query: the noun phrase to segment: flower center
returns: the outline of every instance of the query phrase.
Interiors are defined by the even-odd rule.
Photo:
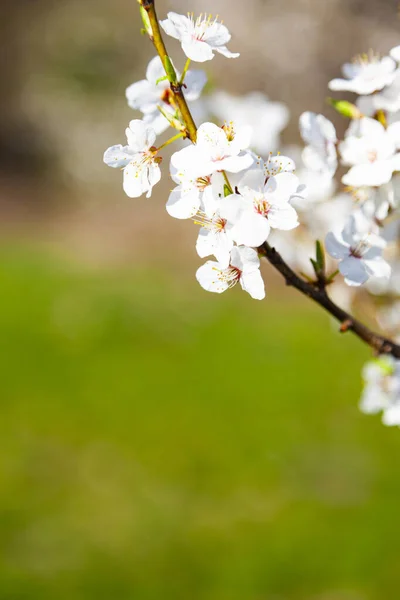
[[[205,177],[200,177],[196,179],[195,184],[196,186],[199,191],[204,191],[210,184],[211,186],[211,177],[209,176],[203,176]]]
[[[376,54],[371,50],[370,49],[368,53],[364,53],[357,55],[354,57],[352,62],[363,67],[369,67],[370,65],[374,65],[380,61],[380,57],[379,54]]]
[[[206,14],[201,13],[195,21],[192,13],[188,15],[193,24],[192,39],[198,41],[204,41],[204,37],[208,28],[216,23],[218,18],[218,14],[214,20],[211,14]]]
[[[367,152],[367,156],[368,160],[370,163],[374,163],[377,159],[378,154],[376,150],[372,150]]]
[[[254,209],[256,213],[261,215],[267,218],[269,212],[271,208],[271,206],[264,196],[260,196],[262,197],[258,197],[254,198]]]
[[[356,258],[361,259],[365,253],[369,248],[369,244],[366,240],[362,240],[355,246],[350,248],[350,255]]]
[[[194,224],[199,225],[208,230],[214,233],[220,233],[224,232],[227,221],[215,213],[212,217],[207,216],[203,211],[199,211],[193,218]]]
[[[225,123],[222,127],[226,135],[227,139],[229,142],[233,141],[235,137],[235,133],[234,126],[232,121],[230,121],[229,124]]]
[[[221,270],[216,268],[218,280],[223,283],[227,283],[229,288],[233,287],[239,280],[241,276],[242,272],[236,267],[230,265],[227,269]]]

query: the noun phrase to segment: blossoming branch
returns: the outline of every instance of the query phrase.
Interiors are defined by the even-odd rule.
[[[357,95],[353,103],[339,99],[329,99],[331,106],[349,121],[343,140],[338,139],[334,125],[323,115],[305,111],[300,117],[299,126],[305,148],[288,147],[281,155],[278,151],[280,134],[288,122],[289,112],[283,104],[271,101],[258,91],[238,99],[218,89],[202,96],[207,80],[205,70],[192,68],[192,63],[206,63],[218,55],[230,59],[240,56],[227,48],[231,38],[229,31],[221,21],[208,15],[180,15],[171,11],[161,22],[157,17],[154,0],[138,0],[144,29],[157,51],[147,67],[145,78],[130,85],[125,92],[128,106],[142,113],[142,118],[131,120],[126,131],[127,143],[112,146],[104,153],[104,163],[123,171],[123,188],[128,197],[151,196],[153,188],[160,180],[163,148],[180,140],[180,146],[170,158],[169,175],[175,185],[166,202],[166,212],[174,218],[193,221],[199,228],[196,249],[200,258],[212,257],[197,269],[196,277],[202,289],[219,294],[239,284],[253,299],[264,300],[265,288],[260,271],[260,258],[266,258],[282,275],[287,283],[320,305],[341,323],[340,330],[353,332],[374,350],[376,358],[364,368],[365,387],[360,408],[366,412],[383,411],[383,422],[388,425],[400,425],[400,278],[399,212],[398,208],[400,159],[400,46],[392,49],[388,56],[361,55],[343,66],[343,78],[332,79],[328,88],[336,92],[347,91]],[[386,330],[387,335],[374,332],[351,315],[360,294],[373,312],[377,330]],[[169,55],[162,34],[178,39],[184,55],[181,68]],[[174,134],[160,145],[156,137],[171,129]],[[336,174],[341,169],[341,187],[338,192]]]

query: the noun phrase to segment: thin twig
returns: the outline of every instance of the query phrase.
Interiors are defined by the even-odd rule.
[[[187,132],[187,137],[194,143],[196,142],[197,132],[196,126],[182,91],[184,83],[177,80],[176,75],[172,82],[170,78],[170,88],[174,96],[183,120],[186,126]],[[155,4],[154,0],[144,0],[142,4],[143,9],[147,12],[152,30],[152,34],[151,38],[164,67],[165,69],[166,61],[170,61],[162,36],[155,8]],[[167,77],[169,73],[166,71]]]
[[[344,333],[350,330],[379,354],[389,354],[400,360],[400,345],[374,332],[338,306],[331,300],[327,293],[326,288],[329,278],[324,283],[320,280],[314,283],[306,281],[298,276],[287,264],[275,249],[265,242],[258,250],[269,262],[284,277],[286,284],[295,288],[318,304],[341,323],[340,331]],[[153,0],[141,0],[140,4],[148,14],[152,29],[152,34],[151,38],[165,67],[165,59],[169,60],[165,45],[163,41]],[[192,142],[196,143],[197,129],[185,99],[182,92],[182,84],[176,79],[169,84],[174,94],[187,130],[187,135]]]
[[[264,255],[270,264],[284,277],[286,284],[295,288],[321,306],[342,324],[340,330],[342,332],[351,331],[371,347],[379,354],[390,354],[396,358],[400,358],[400,346],[396,344],[391,340],[380,335],[374,332],[338,306],[331,300],[327,293],[326,288],[301,279],[286,263],[276,249],[266,242],[259,248],[259,252]]]

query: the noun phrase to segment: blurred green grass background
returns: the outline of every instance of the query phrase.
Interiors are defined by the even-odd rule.
[[[197,283],[175,273],[145,267],[89,270],[31,244],[4,244],[0,249],[2,400],[0,434],[0,595],[3,600],[110,600],[119,599],[304,600],[380,600],[398,597],[400,570],[399,477],[400,438],[398,430],[383,428],[378,418],[361,416],[357,408],[360,386],[359,370],[369,352],[354,338],[331,332],[328,318],[317,308],[282,297],[282,288],[275,286],[266,302],[255,303],[238,289],[219,297],[198,290]]]
[[[150,200],[131,201],[122,194],[121,177],[101,164],[104,148],[121,141],[129,119],[139,116],[126,106],[125,87],[143,77],[154,50],[141,35],[137,2],[122,0],[16,0],[2,3],[1,34],[5,56],[0,66],[4,86],[0,95],[0,368],[0,600],[397,600],[400,587],[399,482],[400,431],[383,427],[378,417],[361,415],[357,406],[361,388],[360,369],[371,353],[357,340],[332,330],[328,316],[266,274],[268,298],[259,304],[237,289],[217,297],[200,290],[193,275],[200,262],[194,250],[195,230],[167,217],[164,206],[170,183],[166,176]],[[347,124],[326,106],[327,82],[339,74],[341,64],[371,47],[382,55],[398,43],[397,1],[382,0],[253,0],[234,4],[225,0],[157,0],[158,13],[193,11],[220,14],[232,33],[232,50],[242,53],[236,62],[217,57],[206,68],[211,84],[236,94],[257,90],[288,105],[292,118],[281,142],[299,144],[298,117],[305,109],[325,113],[342,131]],[[179,45],[168,40],[174,62],[183,69]]]

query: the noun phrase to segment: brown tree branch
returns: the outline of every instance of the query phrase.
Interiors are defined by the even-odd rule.
[[[151,39],[161,60],[170,83],[170,87],[175,99],[183,120],[186,126],[187,137],[194,143],[196,142],[197,133],[197,129],[183,93],[184,83],[181,83],[176,76],[175,71],[172,66],[172,73],[167,71],[166,64],[171,64],[161,32],[155,8],[155,4],[154,0],[141,0],[141,6],[146,12],[148,16],[150,24],[152,30]]]
[[[389,354],[400,360],[400,347],[391,340],[374,332],[335,304],[327,294],[325,281],[320,278],[314,283],[306,281],[298,276],[287,264],[276,250],[266,242],[258,250],[284,278],[287,285],[292,286],[321,306],[341,323],[340,331],[344,333],[350,330],[379,354]],[[139,0],[139,4],[147,13],[152,30],[151,38],[160,57],[163,62],[164,66],[169,59],[162,37],[156,12],[154,0]],[[170,82],[171,90],[174,94],[186,126],[187,136],[195,144],[197,133],[197,129],[182,92],[182,84],[177,80],[176,75],[171,80],[171,74],[165,70]]]
[[[313,283],[306,281],[298,276],[286,263],[276,249],[265,242],[258,250],[276,270],[280,272],[288,286],[292,286],[321,306],[341,323],[340,331],[345,332],[350,330],[357,336],[374,349],[378,354],[390,354],[396,358],[400,359],[400,345],[395,344],[393,341],[374,332],[338,306],[331,300],[327,293],[325,286],[321,286],[320,282]]]

